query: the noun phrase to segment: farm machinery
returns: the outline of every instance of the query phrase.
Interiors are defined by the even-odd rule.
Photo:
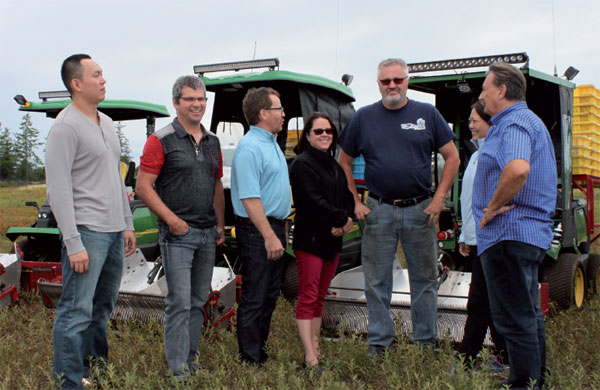
[[[529,68],[526,53],[511,55],[439,61],[410,65],[411,78],[409,87],[413,90],[434,95],[437,108],[452,126],[463,164],[439,221],[439,303],[438,333],[458,340],[462,339],[470,277],[456,242],[461,224],[459,197],[462,172],[472,152],[467,122],[471,103],[479,96],[487,65],[501,57],[504,61],[524,64],[521,69],[528,82],[527,103],[546,124],[554,144],[558,170],[559,193],[554,221],[555,239],[540,270],[541,303],[545,303],[548,297],[560,307],[583,307],[588,280],[592,291],[597,292],[596,286],[600,279],[600,256],[589,253],[595,226],[593,220],[593,188],[600,178],[586,175],[573,175],[571,163],[573,83]],[[239,257],[229,189],[229,174],[233,152],[238,141],[249,129],[242,112],[242,100],[249,88],[267,86],[279,91],[286,115],[283,129],[276,139],[290,162],[295,156],[293,150],[303,126],[302,118],[314,111],[326,111],[340,131],[354,112],[352,91],[348,86],[351,76],[344,75],[341,83],[317,76],[280,70],[277,58],[194,66],[194,71],[204,82],[214,104],[210,128],[221,140],[224,169],[223,179],[226,195],[226,243],[218,248],[210,303],[206,308],[214,325],[234,316],[234,306],[239,294]],[[162,320],[166,287],[161,276],[161,266],[156,244],[156,217],[138,200],[133,199],[132,203],[137,238],[141,250],[127,259],[119,299],[112,317]],[[362,222],[356,222],[353,230],[345,236],[340,262],[326,301],[323,316],[323,327],[336,331],[342,329],[367,332],[367,313],[364,292],[364,278],[360,264]],[[44,252],[33,261],[50,262],[60,259],[57,227],[44,224],[50,214],[44,204],[36,226],[29,228],[11,228],[6,234],[14,241],[24,266],[35,248]],[[394,266],[394,284],[391,311],[402,331],[410,331],[410,294],[407,271],[397,261]],[[293,252],[289,244],[282,261],[287,263],[281,290],[285,298],[294,299],[297,293],[296,265]],[[57,300],[61,293],[49,275],[40,284],[50,302]],[[31,246],[31,242],[40,243],[47,238],[35,234],[43,229],[55,237],[56,244]],[[357,158],[354,178],[366,197],[368,193],[361,176],[360,162]],[[432,174],[435,183],[441,170],[437,156],[432,156]],[[573,198],[574,188],[579,189],[588,200]],[[289,243],[293,240],[293,212],[289,219],[290,227]],[[21,105],[21,110],[34,111],[36,104]],[[221,76],[207,77],[214,72],[230,72]],[[36,283],[41,271],[33,271],[33,278]],[[60,273],[60,262],[52,271]],[[36,109],[50,116],[48,109]],[[137,224],[144,217],[148,225]],[[425,76],[419,75],[428,71],[436,72]],[[31,281],[28,288],[35,288]]]
[[[343,127],[354,111],[351,103],[355,100],[349,87],[341,83],[317,76],[279,70],[279,59],[269,59],[194,66],[194,72],[205,81],[208,92],[214,93],[214,105],[210,129],[221,138],[224,172],[223,180],[226,194],[226,243],[218,248],[209,302],[205,308],[211,325],[218,325],[235,316],[233,308],[240,295],[239,259],[230,195],[229,175],[233,153],[237,142],[249,129],[242,112],[242,101],[248,88],[266,86],[279,90],[287,115],[283,130],[278,137],[279,144],[290,160],[295,156],[292,151],[302,127],[302,118],[317,110],[327,112],[339,128]],[[124,272],[117,303],[112,318],[162,321],[164,316],[164,297],[167,291],[161,267],[160,254],[157,244],[157,219],[140,200],[132,198],[131,203],[139,251],[124,259]],[[62,289],[59,232],[48,205],[40,207],[30,204],[38,208],[38,220],[30,227],[10,228],[6,234],[16,244],[12,262],[23,267],[21,287],[30,290],[40,289],[46,306],[56,306]],[[154,132],[154,118],[168,116],[166,108],[139,102],[106,100],[99,105],[99,109],[116,120],[149,118],[148,136]],[[17,98],[22,111],[44,112],[48,117],[55,117],[70,101],[66,99],[50,102],[57,94],[40,93],[41,103],[28,102],[22,97]],[[360,264],[360,241],[361,229],[359,224],[345,238],[345,244],[339,270],[348,269]],[[286,296],[294,297],[297,291],[296,268],[290,245],[283,260],[287,263],[286,281],[284,291]],[[247,70],[269,68],[261,72],[236,73],[214,78],[205,77],[205,73]],[[134,167],[130,167],[128,174],[124,176],[127,186],[133,187]],[[68,93],[64,92],[58,97],[69,98]]]
[[[456,59],[409,64],[410,80],[409,89],[435,96],[435,105],[454,130],[456,144],[461,156],[461,167],[439,220],[438,244],[440,269],[438,311],[438,334],[458,341],[462,340],[470,278],[467,265],[457,249],[460,230],[460,202],[461,178],[470,156],[474,151],[468,126],[470,107],[478,98],[488,65],[496,61],[518,64],[527,81],[527,104],[543,121],[551,135],[557,162],[558,196],[553,222],[554,239],[540,268],[540,303],[544,312],[548,313],[548,300],[555,303],[559,308],[582,307],[588,290],[597,295],[597,285],[600,280],[599,255],[590,253],[590,244],[599,235],[594,236],[593,189],[600,179],[589,175],[574,175],[572,171],[573,99],[575,84],[566,79],[553,76],[529,68],[527,53]],[[323,312],[323,328],[367,332],[367,313],[362,270],[358,268],[341,273],[333,279]],[[407,272],[396,262],[394,266],[394,282],[391,311],[401,331],[409,331],[411,327],[410,314],[410,291]],[[441,171],[437,156],[432,156],[432,173],[435,183]],[[579,189],[586,199],[574,198],[574,189]]]

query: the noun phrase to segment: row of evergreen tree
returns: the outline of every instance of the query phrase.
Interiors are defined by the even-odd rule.
[[[38,155],[36,150],[46,143],[39,140],[40,132],[33,126],[29,112],[23,116],[23,119],[19,126],[19,131],[13,134],[8,127],[3,128],[0,122],[0,181],[25,182],[25,183],[45,181],[45,173],[42,160]],[[122,130],[125,126],[118,121],[115,126],[120,143],[122,155],[121,160],[127,163],[132,159],[129,143]]]
[[[13,135],[8,127],[3,128],[0,123],[0,181],[11,181],[28,182],[45,181],[45,176],[44,168],[40,157],[36,154],[36,149],[45,144],[39,140],[39,131],[33,125],[31,119],[30,114],[25,114],[17,132]]]

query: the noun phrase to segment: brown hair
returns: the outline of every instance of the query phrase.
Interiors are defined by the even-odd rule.
[[[505,85],[507,89],[506,91],[505,98],[510,101],[524,101],[526,92],[526,80],[522,72],[517,68],[504,62],[496,62],[490,65],[488,73],[494,73],[494,77],[493,84],[498,87]]]
[[[269,87],[262,87],[258,88],[250,88],[247,92],[243,100],[242,107],[245,118],[250,125],[256,125],[260,120],[259,115],[261,110],[271,108],[272,101],[271,103],[270,95],[274,95],[280,97],[279,93],[275,90]]]
[[[294,152],[298,155],[305,151],[308,147],[309,144],[308,137],[309,132],[312,130],[313,126],[315,120],[321,118],[326,119],[329,123],[333,131],[332,136],[332,142],[327,152],[334,157],[336,149],[338,136],[336,127],[331,119],[326,113],[320,112],[314,112],[308,116],[308,117],[305,121],[304,128],[301,135],[298,143],[294,149]]]
[[[479,100],[472,104],[471,108],[475,110],[477,113],[485,122],[489,123],[491,117],[489,114],[485,113],[484,109],[485,107],[482,100]]]

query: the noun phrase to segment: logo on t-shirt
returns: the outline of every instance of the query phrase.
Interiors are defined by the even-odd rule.
[[[405,123],[401,124],[401,128],[407,130],[425,130],[426,128],[426,123],[424,119],[423,118],[419,118],[416,123],[417,124],[409,123]]]

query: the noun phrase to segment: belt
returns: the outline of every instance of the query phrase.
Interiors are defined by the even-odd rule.
[[[267,216],[267,219],[270,224],[279,225],[285,225],[286,221],[288,220],[284,219],[278,219],[274,217]],[[250,222],[251,224],[251,220],[249,218],[238,216],[236,214],[236,218],[244,222]]]
[[[402,208],[415,205],[431,197],[433,194],[429,193],[423,195],[408,199],[395,199],[395,200],[383,198],[373,193],[369,193],[369,197],[381,203],[385,203],[393,206]]]

